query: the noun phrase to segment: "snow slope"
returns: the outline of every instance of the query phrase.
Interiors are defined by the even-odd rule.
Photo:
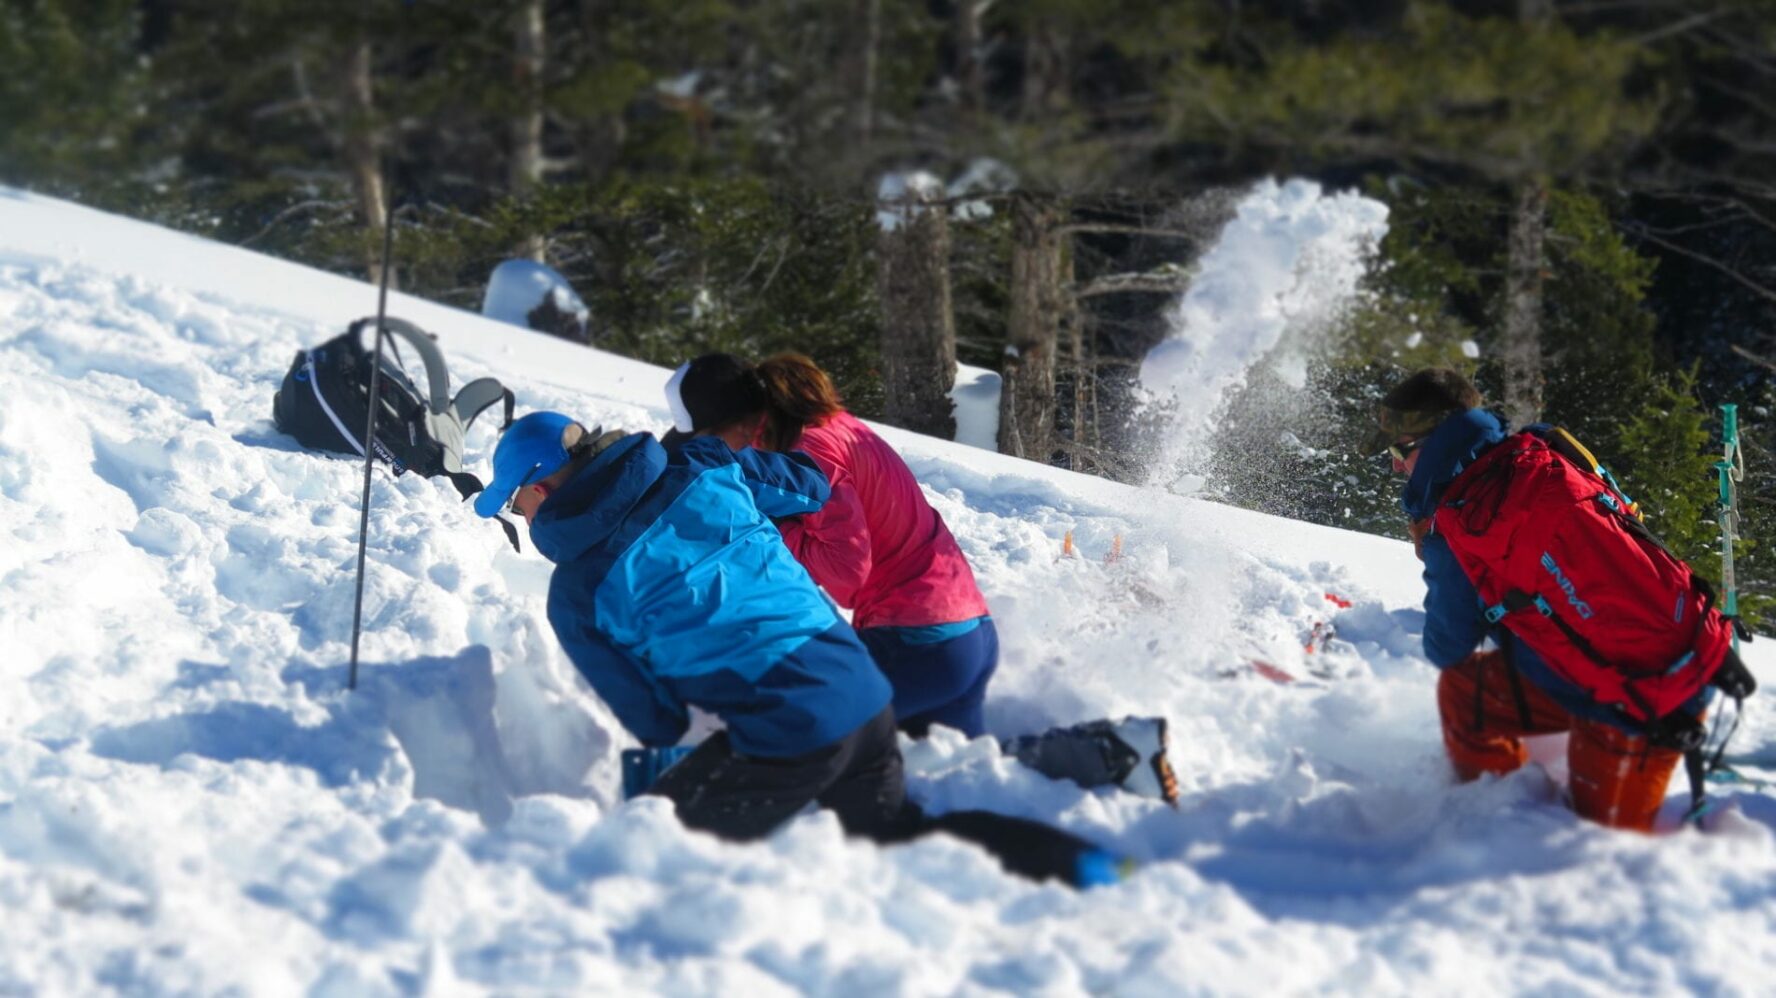
[[[660,801],[616,802],[616,754],[626,739],[558,652],[542,615],[547,563],[515,553],[440,480],[375,475],[361,686],[346,692],[361,465],[302,451],[270,425],[270,401],[293,354],[375,309],[370,286],[19,192],[0,190],[0,838],[0,994],[219,993],[343,995],[497,993],[839,994],[1760,993],[1776,965],[1776,805],[1740,789],[1712,832],[1645,837],[1583,825],[1558,803],[1559,762],[1505,779],[1453,787],[1440,752],[1429,667],[1418,657],[1417,565],[1406,545],[1144,491],[890,430],[977,567],[1006,649],[987,715],[999,735],[1130,711],[1171,717],[1182,808],[1050,782],[950,733],[907,747],[913,795],[934,809],[979,805],[1056,822],[1145,861],[1127,883],[1084,893],[1007,878],[977,849],[942,838],[887,850],[844,839],[828,815],[804,815],[762,845],[739,847],[683,831]],[[556,407],[608,424],[664,430],[663,371],[396,294],[390,311],[437,332],[458,378],[498,375],[528,407]],[[1776,765],[1776,728],[1760,704],[1733,749]],[[1316,622],[1335,622],[1339,637],[1314,656],[1301,647]],[[1277,685],[1245,667],[1257,655],[1302,678]],[[475,429],[470,464],[485,469],[493,431]]]

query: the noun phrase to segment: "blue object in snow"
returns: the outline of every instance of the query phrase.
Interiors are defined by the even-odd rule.
[[[669,746],[661,748],[626,749],[621,752],[623,798],[627,800],[645,793],[663,773],[692,751],[695,746]]]
[[[1083,888],[1114,885],[1122,881],[1130,864],[1105,850],[1094,848],[1081,852],[1076,859],[1074,885]]]

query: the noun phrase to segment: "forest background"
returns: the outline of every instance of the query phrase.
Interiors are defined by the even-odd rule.
[[[1564,423],[1608,463],[1672,547],[1716,575],[1718,405],[1738,404],[1747,457],[1739,583],[1754,616],[1776,586],[1776,0],[1494,0],[1490,2],[1178,0],[0,0],[0,180],[354,276],[380,277],[386,220],[393,219],[393,283],[414,294],[476,309],[493,266],[515,256],[543,260],[567,276],[592,309],[587,342],[664,365],[707,350],[806,352],[833,372],[854,411],[926,433],[954,433],[946,392],[959,359],[1003,374],[1000,450],[1126,481],[1149,482],[1158,408],[1137,389],[1139,361],[1167,333],[1167,313],[1244,188],[1265,177],[1305,177],[1385,202],[1390,223],[1356,304],[1316,341],[1304,390],[1259,367],[1220,413],[1208,496],[1312,522],[1405,536],[1386,461],[1355,453],[1382,389],[1427,363],[1462,367],[1513,420]]]

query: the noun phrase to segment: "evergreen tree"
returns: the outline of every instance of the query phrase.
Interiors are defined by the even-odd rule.
[[[1629,84],[1648,56],[1636,40],[1604,29],[1582,33],[1561,22],[1527,23],[1514,17],[1465,16],[1446,3],[1406,2],[1397,20],[1320,40],[1272,23],[1277,40],[1244,59],[1223,57],[1213,50],[1176,67],[1168,92],[1177,101],[1173,126],[1183,133],[1218,137],[1227,142],[1256,142],[1321,156],[1417,163],[1457,169],[1471,176],[1511,180],[1538,176],[1569,177],[1614,162],[1641,142],[1657,123],[1661,102],[1658,91],[1641,93]]]
[[[1606,463],[1622,459],[1613,456],[1632,447],[1624,438],[1624,423],[1666,396],[1667,388],[1657,368],[1654,336],[1655,318],[1643,301],[1653,270],[1653,261],[1631,249],[1613,224],[1603,201],[1586,193],[1563,188],[1551,198],[1549,231],[1550,271],[1543,319],[1549,336],[1547,420],[1570,427]]]
[[[1627,415],[1620,433],[1622,456],[1614,471],[1631,497],[1641,505],[1647,525],[1679,556],[1691,561],[1707,576],[1712,554],[1718,551],[1718,532],[1715,521],[1716,476],[1709,416],[1695,396],[1696,372],[1694,367],[1656,378],[1650,403]]]
[[[137,131],[146,125],[145,101],[146,63],[138,56],[139,21],[134,0],[23,0],[0,5],[0,148],[0,182],[23,185],[62,195],[98,197],[118,185],[118,172],[144,173],[148,164],[138,158]]]
[[[873,418],[882,412],[874,247],[878,232],[870,206],[824,198],[802,188],[750,180],[709,180],[667,185],[636,183],[615,188],[594,205],[588,225],[595,227],[605,256],[600,280],[580,286],[593,311],[612,327],[600,346],[669,366],[702,351],[726,350],[754,359],[786,349],[806,353],[827,369],[852,409]]]

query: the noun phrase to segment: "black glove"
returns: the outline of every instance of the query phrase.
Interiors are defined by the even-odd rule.
[[[1729,648],[1726,657],[1710,682],[1735,700],[1742,700],[1752,695],[1757,690],[1757,682],[1734,649]]]
[[[1681,710],[1677,710],[1648,724],[1646,728],[1646,738],[1654,746],[1681,752],[1688,752],[1701,747],[1706,739],[1706,729],[1697,718]]]

